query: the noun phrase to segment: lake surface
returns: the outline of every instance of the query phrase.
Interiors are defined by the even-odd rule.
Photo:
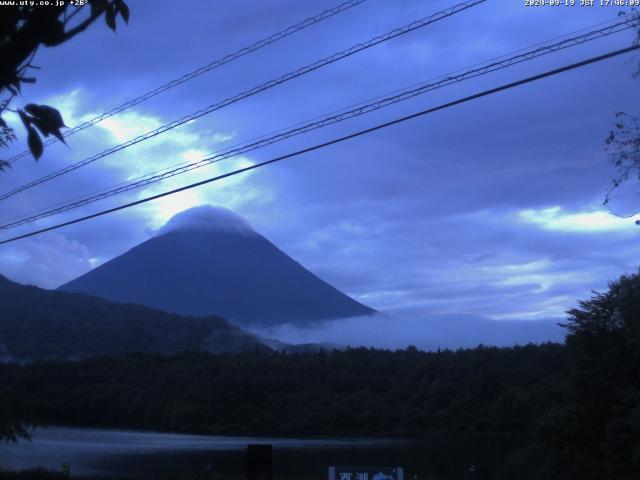
[[[476,479],[489,478],[496,465],[500,463],[513,447],[513,440],[503,437],[438,435],[422,440],[370,439],[299,439],[230,437],[80,428],[52,427],[36,430],[31,442],[23,441],[16,444],[0,444],[0,469],[19,470],[41,467],[60,471],[63,463],[71,464],[71,474],[101,478],[124,477],[154,479],[185,473],[211,472],[221,474],[243,474],[246,470],[246,444],[272,444],[274,453],[274,474],[290,476],[316,476],[326,478],[328,465],[389,466],[403,466],[406,473],[435,475],[439,478],[467,479],[469,465],[476,465]]]

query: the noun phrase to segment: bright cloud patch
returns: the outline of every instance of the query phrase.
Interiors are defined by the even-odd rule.
[[[124,177],[128,180],[147,173],[181,163],[198,161],[215,151],[222,149],[222,145],[234,138],[235,133],[221,132],[206,128],[204,123],[190,122],[99,160],[100,164],[124,171]],[[102,120],[91,128],[74,137],[72,154],[80,160],[98,152],[152,131],[167,123],[173,119],[140,112],[134,108]],[[59,108],[68,126],[73,126],[94,118],[99,112],[83,110],[85,93],[79,89],[68,93],[51,98],[48,102]]]
[[[120,142],[124,142],[135,137],[157,128],[161,125],[158,119],[151,117],[140,115],[133,111],[122,113],[117,116],[108,118],[98,124],[99,128],[107,130],[112,136],[115,141]]]
[[[383,313],[364,317],[354,317],[323,322],[317,325],[301,327],[289,324],[253,330],[260,337],[292,343],[324,343],[355,346],[371,346],[379,348],[404,348],[411,345],[428,350],[434,350],[440,348],[472,348],[479,344],[500,346],[543,342],[548,341],[562,341],[565,332],[558,326],[556,321],[548,319],[537,321],[497,321],[478,315],[436,315],[403,317]]]
[[[99,188],[113,187],[114,176],[121,181],[130,181],[155,172],[166,171],[180,165],[198,162],[217,153],[225,151],[227,143],[235,137],[236,132],[223,131],[207,122],[188,122],[183,125],[103,158],[91,165],[78,171],[77,175],[90,175],[91,179],[87,184],[97,181],[103,176],[100,171],[110,171],[110,181]],[[212,203],[236,210],[250,201],[268,202],[273,196],[271,192],[249,181],[252,171],[207,185],[162,198],[137,209],[146,218],[142,223],[151,230],[157,229],[177,213],[204,203]],[[73,149],[67,153],[75,160],[80,160],[118,144],[123,143],[156,129],[172,119],[144,113],[134,108],[102,121],[73,138]],[[200,167],[133,191],[117,198],[121,203],[125,200],[136,200],[168,191],[255,164],[249,157],[239,156],[210,164],[204,164]],[[76,125],[94,117],[97,112],[86,112],[83,91],[75,90],[51,99],[50,103],[59,106],[68,125]],[[98,189],[92,185],[92,191]]]
[[[85,246],[76,241],[67,239],[64,235],[55,232],[25,240],[21,243],[17,243],[5,246],[0,252],[0,272],[14,281],[27,284],[35,284],[45,288],[54,288],[68,280],[84,273],[90,269],[91,265],[88,250]]]
[[[634,223],[634,219],[624,219],[604,211],[597,211],[573,213],[564,212],[561,207],[554,207],[539,210],[529,209],[519,211],[517,216],[520,221],[536,225],[546,230],[581,233],[588,233],[618,231],[633,231],[637,228]]]

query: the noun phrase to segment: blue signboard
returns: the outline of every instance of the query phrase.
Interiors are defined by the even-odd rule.
[[[399,467],[391,468],[393,467],[333,467],[329,467],[329,473],[328,480],[404,480],[404,475],[403,468]]]

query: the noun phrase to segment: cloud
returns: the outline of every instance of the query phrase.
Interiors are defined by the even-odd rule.
[[[55,288],[70,278],[75,278],[91,268],[91,260],[87,247],[73,240],[69,240],[63,235],[56,233],[50,233],[31,239],[27,239],[21,243],[5,246],[0,251],[0,272],[12,280],[20,283],[33,284],[46,288]]]
[[[564,330],[557,325],[557,320],[549,319],[527,322],[516,322],[496,321],[475,315],[436,315],[428,317],[415,316],[400,317],[395,315],[379,314],[371,316],[358,317],[329,321],[310,327],[301,327],[286,325],[264,329],[254,329],[253,333],[265,337],[295,344],[306,343],[331,343],[339,345],[375,347],[380,348],[405,348],[411,344],[424,350],[468,348],[473,348],[480,344],[495,346],[549,342],[562,342],[564,338]]]
[[[633,219],[622,218],[602,210],[572,213],[564,212],[561,206],[556,206],[548,208],[536,210],[531,208],[517,212],[518,219],[523,222],[533,224],[547,230],[565,232],[586,233],[584,234],[614,231],[626,232],[631,234],[636,233],[637,229]]]
[[[68,262],[42,259],[45,268],[36,263],[33,242],[21,242],[0,249],[1,267],[24,281],[46,285],[71,280],[77,270],[99,264],[146,240],[180,211],[206,204],[227,208],[250,220],[255,229],[322,278],[361,301],[398,316],[434,322],[429,335],[466,328],[482,339],[481,327],[492,331],[535,328],[522,319],[562,318],[564,311],[623,273],[635,272],[640,262],[636,227],[596,208],[615,173],[602,147],[616,112],[634,104],[637,88],[627,59],[618,58],[458,106],[307,155],[61,230],[68,244],[58,246]],[[183,162],[198,160],[208,154],[373,97],[611,19],[616,15],[607,9],[532,10],[516,4],[490,3],[372,49],[206,116],[0,204],[2,218],[17,216]],[[42,69],[37,84],[24,86],[24,99],[60,107],[70,126],[313,14],[320,8],[310,2],[241,0],[191,10],[176,2],[132,4],[132,24],[115,34],[99,24],[63,47],[40,50],[36,62]],[[38,163],[27,158],[2,177],[4,190],[54,171],[138,134],[385,31],[450,6],[445,0],[430,2],[366,2],[360,6],[157,97],[69,139],[69,147],[53,145]],[[39,224],[44,226],[152,195],[283,154],[504,83],[630,44],[631,33],[590,43],[426,95],[358,119],[296,137],[242,157],[212,165]],[[425,331],[416,320],[401,323],[398,332]],[[634,195],[622,211],[632,211],[638,197]],[[36,237],[40,249],[55,240]],[[172,18],[172,31],[167,35],[166,18]],[[99,56],[88,45],[101,45]],[[470,30],[477,41],[468,44]]]
[[[241,216],[227,209],[208,205],[201,205],[181,212],[172,217],[163,227],[159,229],[158,235],[162,235],[176,231],[207,231],[231,233],[246,235],[256,235],[255,231],[248,221]]]
[[[98,192],[144,174],[161,170],[179,164],[200,160],[233,139],[233,135],[192,122],[173,131],[129,148],[9,199],[0,204],[0,215],[7,220],[72,201],[86,194]],[[66,230],[64,234],[76,239],[87,249],[87,257],[92,260],[84,265],[83,269],[61,268],[57,271],[41,269],[33,270],[30,263],[24,263],[25,271],[15,278],[46,287],[57,286],[145,240],[177,213],[201,204],[214,203],[236,208],[259,195],[264,202],[269,198],[264,189],[248,187],[247,180],[252,175],[246,174],[220,182],[214,188],[189,190],[118,214],[81,224]],[[155,128],[166,121],[162,118],[132,109],[75,135],[68,140],[69,148],[59,143],[50,146],[41,162],[35,163],[29,158],[23,159],[6,177],[8,189],[65,167],[71,162],[80,160],[113,145]],[[7,236],[28,232],[36,227],[43,227],[153,195],[232,170],[254,164],[248,157],[236,157],[217,164],[208,165],[188,173],[54,217],[7,232]],[[43,102],[59,107],[70,126],[92,118],[96,114],[86,106],[87,92],[80,87],[65,93],[52,96]],[[13,245],[6,257],[30,257],[32,245],[25,242],[24,248],[18,243]],[[111,231],[111,235],[104,235],[102,231]]]

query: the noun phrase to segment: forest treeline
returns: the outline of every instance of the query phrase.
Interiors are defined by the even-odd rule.
[[[572,386],[567,346],[555,344],[506,348],[479,348],[459,351],[421,352],[413,348],[396,351],[357,349],[306,354],[265,353],[214,355],[196,352],[170,356],[142,354],[91,359],[80,362],[45,362],[26,365],[0,364],[2,384],[23,400],[21,411],[24,416],[45,424],[60,424],[240,435],[325,436],[422,436],[438,432],[508,433],[528,440],[510,461],[521,479],[524,466],[567,470],[567,476],[537,477],[530,478],[605,478],[592,476],[574,477],[572,460],[583,453],[566,450],[569,441],[577,445],[592,437],[596,452],[603,438],[586,423],[580,431],[572,431],[572,415],[579,414],[573,398],[580,400]],[[604,472],[604,464],[594,459],[588,463]]]
[[[607,293],[596,295],[568,314],[566,344],[548,344],[498,348],[481,347],[455,351],[422,352],[413,347],[395,351],[360,348],[316,353],[294,354],[260,351],[238,354],[187,352],[175,355],[143,354],[94,358],[76,362],[40,362],[29,364],[0,364],[0,384],[9,392],[21,417],[32,422],[206,433],[297,436],[424,436],[439,432],[505,433],[524,440],[502,466],[499,478],[588,480],[640,478],[640,277],[636,274],[613,283]]]
[[[0,365],[0,377],[5,385],[28,399],[29,411],[42,423],[155,429],[169,431],[225,434],[418,436],[426,432],[456,431],[520,432],[529,428],[532,419],[541,415],[547,407],[546,400],[556,394],[562,383],[562,371],[566,362],[565,348],[550,344],[506,349],[484,348],[454,352],[424,353],[413,348],[397,351],[353,349],[312,354],[286,354],[268,353],[213,355],[193,352],[172,356],[138,354],[64,363],[45,362],[21,366],[14,364]]]
[[[133,304],[111,302],[100,298],[82,294],[47,290],[36,287],[17,284],[0,275],[0,304],[2,308],[0,320],[0,359],[7,358],[19,361],[79,359],[99,355],[120,355],[130,352],[140,352],[170,354],[188,350],[201,350],[215,353],[245,351],[251,351],[255,349],[270,350],[254,336],[216,316],[200,317],[187,317]]]

